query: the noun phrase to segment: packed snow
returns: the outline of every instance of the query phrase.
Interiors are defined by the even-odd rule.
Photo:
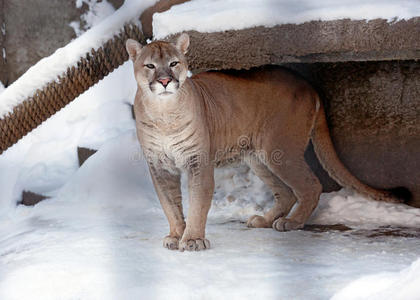
[[[350,227],[342,231],[334,230],[334,225],[325,231],[313,229],[281,233],[270,229],[248,229],[244,223],[249,216],[266,212],[274,202],[268,188],[244,166],[217,170],[215,192],[206,232],[213,248],[202,252],[185,253],[162,248],[162,238],[168,233],[168,224],[153,188],[148,169],[135,133],[135,123],[131,116],[131,106],[136,90],[131,61],[127,62],[0,156],[0,299],[10,300],[41,299],[241,299],[406,299],[418,299],[420,271],[420,210],[404,205],[376,202],[346,190],[322,195],[319,205],[308,223],[318,225],[342,224]],[[51,197],[32,207],[17,205],[24,189]],[[79,168],[76,151],[77,145],[99,150]],[[90,29],[100,31],[97,27],[105,26],[103,22]],[[403,234],[387,235],[394,230]],[[45,64],[53,72],[56,66]],[[183,195],[187,194],[184,177]]]
[[[203,0],[192,0],[182,4],[174,6],[170,10],[155,14],[153,18],[153,34],[156,39],[160,39],[172,34],[189,30],[195,30],[201,32],[212,32],[228,30],[235,30],[259,26],[271,27],[278,24],[298,24],[315,20],[327,21],[347,18],[355,20],[370,20],[379,18],[386,19],[391,22],[398,20],[420,16],[420,6],[418,0],[406,0],[402,1],[386,0],[343,0],[339,1],[329,0],[325,1],[299,0],[294,1],[286,0],[215,0],[211,1]]]
[[[362,223],[364,227],[390,226],[420,228],[420,209],[410,207],[403,205],[397,205],[389,203],[380,203],[373,201],[369,201],[361,196],[349,191],[344,190],[330,193],[324,199],[321,195],[322,199],[310,221],[317,224],[346,224],[350,226],[357,226]]]

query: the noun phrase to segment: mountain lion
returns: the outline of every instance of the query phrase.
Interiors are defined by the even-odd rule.
[[[169,222],[170,232],[164,239],[164,247],[182,250],[202,250],[211,247],[205,236],[205,226],[214,190],[214,168],[234,160],[244,160],[251,169],[273,192],[275,199],[274,207],[263,216],[252,216],[248,221],[248,227],[271,227],[279,231],[301,229],[317,205],[323,187],[304,160],[304,152],[311,138],[321,164],[340,185],[354,189],[362,194],[381,201],[399,201],[388,192],[374,189],[362,183],[346,169],[337,156],[330,137],[323,106],[317,93],[308,83],[285,69],[278,67],[267,67],[252,71],[206,72],[187,78],[188,65],[185,56],[189,43],[189,36],[183,33],[174,44],[162,41],[155,41],[143,47],[135,40],[127,39],[126,48],[134,65],[134,73],[138,86],[134,107],[137,122],[137,135],[148,163],[152,179],[161,204]],[[184,219],[180,183],[181,170],[188,174],[189,208],[186,223]],[[289,213],[296,202],[295,210]]]

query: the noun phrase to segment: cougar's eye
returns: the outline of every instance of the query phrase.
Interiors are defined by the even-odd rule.
[[[152,64],[146,64],[145,66],[150,69],[154,69],[156,67]]]
[[[179,64],[179,61],[175,61],[170,63],[170,67],[174,67]]]

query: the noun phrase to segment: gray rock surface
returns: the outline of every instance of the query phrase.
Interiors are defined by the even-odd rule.
[[[75,20],[81,15],[81,10],[76,9],[74,1],[46,0],[25,1],[23,0],[3,0],[4,12],[4,19],[6,30],[6,36],[4,44],[6,51],[6,57],[7,61],[6,68],[7,73],[5,78],[0,78],[5,84],[10,84],[26,71],[28,68],[42,58],[51,54],[58,48],[63,46],[75,37],[74,31],[69,25],[70,22]]]
[[[75,31],[68,25],[73,21],[80,21],[80,16],[87,10],[87,5],[83,4],[81,8],[76,8],[75,1],[51,0],[35,0],[31,1],[19,0],[0,0],[0,26],[5,23],[6,35],[2,36],[0,30],[0,80],[6,85],[10,84],[23,74],[27,69],[44,57],[51,55],[57,49],[64,46],[72,40],[75,36]],[[108,0],[116,8],[122,5],[123,0]],[[1,48],[6,48],[6,61],[1,54]]]
[[[6,61],[3,53],[5,50],[5,31],[4,33],[5,27],[5,15],[4,4],[4,0],[0,0],[0,81],[5,84],[7,76],[6,63]]]
[[[360,61],[406,60],[420,59],[420,16],[412,19],[390,23],[382,19],[378,19],[370,21],[356,21],[347,19],[332,21],[314,21],[301,24],[292,24],[280,25],[270,28],[258,27],[235,31],[229,31],[210,33],[201,33],[194,31],[189,31],[192,46],[188,54],[191,67],[198,70],[217,69],[240,69],[269,64],[331,62]],[[169,37],[170,41],[176,37]]]
[[[332,136],[337,152],[344,163],[359,179],[375,187],[382,188],[406,187],[411,193],[412,198],[409,204],[420,208],[420,64],[415,61],[390,61],[388,62],[362,62],[295,64],[287,65],[307,78],[319,91],[326,106],[327,115]],[[323,182],[325,190],[335,190],[336,186],[320,168],[313,151],[309,150],[306,157]]]

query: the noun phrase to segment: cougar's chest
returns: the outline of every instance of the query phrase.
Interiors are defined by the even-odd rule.
[[[143,129],[144,132],[143,137],[144,144],[143,146],[148,152],[153,161],[157,162],[161,165],[174,166],[178,168],[184,168],[188,160],[195,152],[199,151],[199,136],[197,131],[194,127],[192,120],[188,119],[177,120],[176,123],[167,122],[163,123],[156,122],[151,126],[145,126]]]

